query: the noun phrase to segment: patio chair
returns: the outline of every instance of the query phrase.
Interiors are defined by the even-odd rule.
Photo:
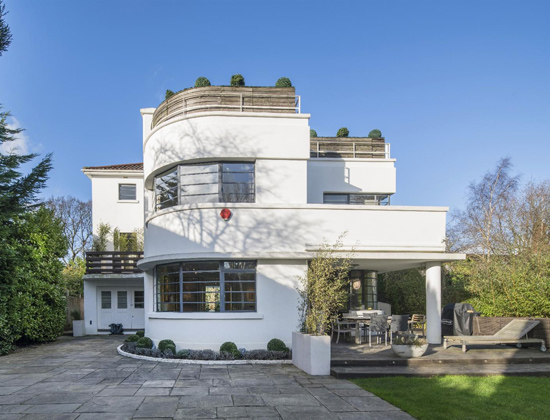
[[[416,330],[417,331],[420,330],[422,335],[425,336],[426,322],[426,316],[422,314],[413,314],[408,322],[409,324],[409,329],[410,333],[414,334]]]
[[[390,328],[390,344],[393,344],[393,335],[395,334],[404,333],[408,332],[409,328],[409,315],[393,315],[391,319]]]
[[[382,334],[384,334],[385,338],[385,345],[387,345],[388,331],[388,318],[386,315],[372,314],[368,323],[365,328],[365,332],[368,336],[369,343],[369,347],[373,347],[372,346],[371,338],[374,333],[377,337],[377,343],[380,343]]]
[[[444,336],[444,350],[451,346],[450,342],[459,342],[462,346],[462,352],[465,353],[468,345],[487,345],[510,344],[515,344],[519,348],[524,344],[540,344],[540,351],[546,351],[545,343],[543,339],[528,338],[527,334],[541,322],[533,320],[513,320],[492,336]]]
[[[332,337],[335,331],[334,331],[336,328],[337,336],[336,343],[338,343],[339,342],[340,334],[351,334],[355,329],[355,322],[351,322],[343,320],[338,319],[335,325],[333,324],[332,334],[331,337]]]

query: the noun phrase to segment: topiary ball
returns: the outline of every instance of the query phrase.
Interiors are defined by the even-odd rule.
[[[281,88],[285,88],[292,87],[292,84],[289,78],[285,77],[282,77],[278,79],[275,85],[275,87]]]
[[[143,337],[139,338],[136,344],[136,347],[139,348],[151,349],[153,348],[153,344],[152,340],[148,337]]]
[[[164,346],[163,353],[167,354],[168,351],[171,352],[172,355],[176,354],[176,346],[171,344],[167,344]]]
[[[381,131],[377,129],[372,129],[374,130],[371,130],[368,136],[370,138],[381,138],[382,136],[382,135]]]
[[[220,347],[220,353],[227,353],[232,354],[235,358],[239,358],[241,357],[241,353],[238,349],[235,343],[231,342],[224,342]]]
[[[318,137],[316,130],[312,129],[310,129],[310,137]]]
[[[241,86],[245,86],[245,82],[244,77],[240,74],[234,74],[236,75],[232,75],[230,83],[231,86],[237,87]]]
[[[129,335],[125,340],[125,342],[136,342],[138,341],[140,337],[139,336],[134,334],[135,335]]]
[[[175,347],[175,343],[172,340],[168,339],[164,339],[159,342],[158,347],[161,351],[164,351],[166,347],[166,346],[170,345]],[[175,354],[175,351],[174,352]]]
[[[169,99],[169,98],[175,94],[174,92],[170,90],[166,90],[165,96],[165,100]]]
[[[186,349],[182,349],[176,353],[176,357],[179,358],[189,358],[190,354],[190,350]]]
[[[339,137],[348,137],[349,133],[349,130],[345,127],[343,127],[339,129],[336,136]]]
[[[196,80],[194,87],[200,87],[211,86],[210,80],[205,77],[198,77]]]
[[[135,335],[137,335],[139,337],[143,337],[145,336],[145,332],[143,331],[137,331]]]
[[[274,351],[284,352],[288,351],[288,348],[282,340],[275,338],[271,340],[270,340],[267,345],[267,350]]]

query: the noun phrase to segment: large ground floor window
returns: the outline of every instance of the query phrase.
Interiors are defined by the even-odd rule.
[[[179,263],[160,265],[156,267],[155,283],[156,311],[161,312],[217,312],[256,311],[256,261],[201,261],[191,262],[187,261]]]

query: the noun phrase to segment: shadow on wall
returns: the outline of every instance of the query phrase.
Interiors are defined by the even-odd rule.
[[[230,207],[235,203],[226,203],[233,212],[233,217],[228,221],[224,221],[219,215],[220,208],[206,208],[202,204],[166,209],[160,212],[165,215],[152,219],[148,224],[146,231],[146,256],[170,253],[175,254],[184,252],[253,252],[266,246],[273,251],[287,251],[298,248],[305,251],[305,239],[319,231],[321,220],[305,219],[296,210],[288,209],[261,209]],[[253,146],[253,139],[243,134],[238,135],[228,132],[215,134],[201,129],[200,133],[192,120],[185,120],[186,132],[179,134],[178,143],[182,147],[175,148],[158,140],[154,145],[154,164],[164,162],[163,171],[185,161],[186,149],[193,150],[193,158],[214,161],[222,159],[233,160],[252,160],[260,154],[260,148]],[[271,193],[284,180],[288,180],[291,175],[283,168],[274,167],[270,172],[270,176],[256,183],[256,195]],[[147,213],[152,214],[154,203],[150,203]],[[336,237],[326,239],[332,242]],[[170,252],[165,252],[168,246]]]

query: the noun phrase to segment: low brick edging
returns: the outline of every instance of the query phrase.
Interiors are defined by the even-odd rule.
[[[473,322],[474,330],[474,335],[492,335],[501,329],[514,319],[533,320],[541,321],[529,334],[529,338],[539,338],[545,340],[546,347],[550,347],[550,318],[519,317],[475,317]]]
[[[211,365],[227,365],[262,364],[266,365],[279,364],[292,364],[292,360],[199,360],[177,359],[166,359],[154,357],[138,355],[126,352],[121,349],[123,345],[117,346],[117,352],[122,356],[139,360],[166,363],[186,364]]]

